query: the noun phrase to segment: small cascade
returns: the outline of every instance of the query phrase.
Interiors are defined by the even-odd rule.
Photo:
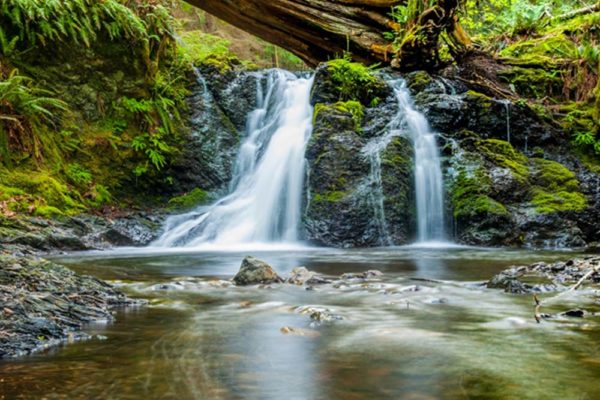
[[[425,116],[414,108],[413,102],[405,81],[401,79],[388,80],[395,93],[398,103],[398,112],[386,128],[386,134],[373,140],[365,147],[364,151],[371,163],[371,172],[370,177],[372,190],[370,194],[374,211],[374,218],[377,223],[384,244],[391,244],[388,233],[383,204],[383,197],[381,182],[381,154],[395,136],[406,135],[412,141],[414,148],[414,160],[415,190],[417,217],[417,234],[418,242],[443,242],[445,238],[443,182],[440,158],[435,135],[431,130]]]
[[[511,129],[510,124],[511,104],[510,100],[503,100],[502,99],[501,104],[503,104],[505,108],[506,118],[506,134],[507,138],[506,140],[509,144],[511,141]]]
[[[309,101],[313,78],[299,78],[292,73],[280,70],[271,70],[256,75],[257,83],[257,106],[248,116],[246,133],[240,146],[228,195],[207,207],[201,207],[190,213],[173,217],[167,221],[165,232],[153,245],[163,247],[233,246],[254,243],[292,243],[298,241],[298,228],[301,216],[302,194],[305,170],[305,148],[312,132],[312,108]]]

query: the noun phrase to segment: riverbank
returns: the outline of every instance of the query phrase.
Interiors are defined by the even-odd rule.
[[[160,213],[141,211],[122,211],[109,215],[100,215],[84,214],[72,217],[63,217],[51,219],[22,215],[0,218],[0,253],[20,256],[27,255],[39,255],[50,254],[65,251],[77,251],[105,249],[115,246],[144,246],[156,239],[164,218]]]
[[[144,302],[130,299],[107,283],[93,277],[78,275],[65,267],[39,258],[29,257],[0,256],[0,359],[16,357],[43,350],[61,343],[87,339],[91,337],[81,330],[84,324],[95,323],[107,323],[114,319],[112,310],[119,307],[140,305]]]

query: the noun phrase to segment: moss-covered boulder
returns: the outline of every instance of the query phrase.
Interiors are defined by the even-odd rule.
[[[482,139],[474,133],[464,134],[454,143],[450,152],[449,197],[455,221],[459,241],[471,244],[517,246],[522,245],[538,247],[577,247],[594,240],[596,233],[584,234],[584,214],[590,211],[588,199],[590,195],[583,192],[577,174],[561,163],[551,159],[527,156],[505,141],[494,139]]]
[[[322,245],[341,247],[359,247],[406,243],[410,236],[412,217],[412,147],[406,137],[390,135],[387,125],[397,112],[395,97],[387,95],[377,101],[358,95],[353,99],[340,98],[339,83],[333,79],[326,65],[317,72],[311,98],[320,101],[315,105],[313,133],[308,145],[306,154],[309,168],[304,223],[307,239]],[[380,90],[380,95],[391,94],[388,89]]]

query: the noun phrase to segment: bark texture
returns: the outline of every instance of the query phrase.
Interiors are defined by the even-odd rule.
[[[438,0],[434,6],[428,8],[422,0],[409,0],[416,13],[405,26],[400,26],[390,15],[393,6],[405,4],[403,0],[201,0],[185,0],[190,3],[246,31],[292,52],[313,66],[324,60],[350,52],[356,61],[387,64],[395,60],[394,66],[411,70],[417,65],[422,68],[429,68],[437,62],[437,48],[440,34],[448,31],[451,42],[458,38],[465,40],[457,26],[456,11],[460,0]],[[404,40],[396,40],[396,48],[392,41],[384,37],[384,32],[397,32]]]

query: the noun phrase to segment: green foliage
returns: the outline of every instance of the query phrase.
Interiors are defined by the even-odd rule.
[[[92,175],[90,171],[82,167],[77,163],[71,163],[67,168],[65,172],[67,177],[69,181],[75,185],[80,187],[84,187],[88,185],[92,182]]]
[[[146,157],[145,161],[134,168],[134,173],[136,176],[140,176],[149,172],[148,163],[156,170],[159,171],[167,165],[167,156],[174,152],[174,149],[165,141],[163,132],[158,132],[154,134],[148,134],[148,133],[136,136],[131,143],[131,147],[137,152],[145,155]]]
[[[52,97],[49,91],[37,87],[31,79],[18,74],[14,69],[6,79],[0,78],[0,162],[5,165],[12,165],[11,152],[17,151],[26,152],[34,155],[39,161],[43,155],[42,143],[40,135],[48,134],[41,127],[46,124],[56,129],[60,123],[61,112],[67,111],[67,105],[62,101]]]
[[[0,7],[0,18],[2,22],[0,30],[4,31],[4,36],[17,37],[29,46],[42,45],[58,41],[67,41],[82,45],[89,46],[98,39],[99,32],[106,32],[111,39],[122,38],[141,41],[150,39],[145,24],[136,14],[133,10],[116,0],[105,0],[101,1],[85,0],[4,0]]]
[[[340,101],[357,101],[368,107],[378,96],[386,84],[379,77],[374,74],[374,67],[367,67],[360,63],[355,63],[351,61],[348,55],[343,58],[328,61],[327,66],[329,73],[338,93]]]
[[[170,211],[188,211],[196,207],[201,205],[206,204],[209,199],[208,193],[199,188],[195,188],[190,192],[181,196],[175,197],[169,200],[167,209]]]
[[[241,64],[241,61],[230,51],[231,41],[200,31],[190,31],[181,33],[181,43],[179,49],[183,57],[190,62],[196,65],[214,66],[219,72],[224,73],[231,70],[233,66]]]

